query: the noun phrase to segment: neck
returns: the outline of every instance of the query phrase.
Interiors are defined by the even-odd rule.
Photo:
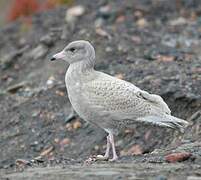
[[[67,79],[81,80],[83,75],[86,74],[87,74],[94,70],[94,60],[90,60],[90,59],[88,60],[84,59],[86,60],[76,62],[71,64],[70,65],[67,71],[66,76]]]
[[[78,72],[79,73],[84,73],[94,69],[94,60],[88,59],[89,60],[85,60],[87,59],[80,61],[70,64],[69,68],[74,71]]]

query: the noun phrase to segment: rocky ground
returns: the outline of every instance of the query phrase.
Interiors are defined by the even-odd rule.
[[[193,180],[201,179],[201,52],[201,2],[197,0],[179,0],[175,1],[149,0],[143,0],[85,1],[77,0],[73,6],[81,5],[73,9],[69,7],[62,7],[43,13],[36,14],[32,20],[32,25],[18,21],[0,28],[0,132],[0,179],[112,179],[155,179],[159,180],[170,179],[184,179]],[[141,88],[153,93],[161,95],[172,109],[173,115],[186,119],[190,124],[184,134],[180,134],[171,130],[152,126],[136,125],[135,129],[125,129],[116,139],[118,151],[121,157],[117,162],[95,162],[87,166],[83,161],[93,154],[104,154],[106,132],[85,122],[77,116],[69,117],[71,110],[64,83],[64,76],[68,65],[63,62],[49,62],[51,55],[60,50],[69,42],[78,39],[89,40],[95,46],[97,59],[96,69],[113,75],[119,78],[130,81]]]

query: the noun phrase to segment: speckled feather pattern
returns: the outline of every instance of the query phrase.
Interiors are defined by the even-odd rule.
[[[97,71],[93,70],[94,63],[94,59],[89,57],[84,60],[73,63],[71,63],[66,74],[66,78],[65,78],[69,99],[72,105],[75,110],[83,119],[92,123],[104,129],[108,132],[114,132],[118,131],[122,128],[131,126],[137,122],[148,123],[171,128],[178,129],[183,129],[188,123],[183,120],[170,115],[171,113],[170,109],[160,96],[153,94],[147,92],[126,81],[118,79],[107,74]],[[87,44],[86,45],[85,49],[90,48],[90,54],[93,54],[92,47]]]
[[[103,110],[103,111],[107,111],[111,113],[125,113],[135,115],[136,117],[139,116],[151,113],[151,108],[150,104],[146,102],[143,98],[140,97],[138,93],[140,89],[131,84],[121,80],[113,78],[110,78],[106,76],[108,78],[103,78],[105,74],[101,74],[102,79],[97,79],[87,83],[84,86],[84,95],[91,105],[92,106],[96,106]]]
[[[95,58],[95,49],[88,41],[81,40],[77,41],[74,41],[70,43],[60,52],[54,55],[51,60],[61,59],[67,61],[70,65],[65,76],[65,81],[69,99],[73,108],[81,118],[103,129],[108,133],[107,140],[106,151],[104,156],[97,156],[97,159],[115,161],[119,158],[116,152],[114,138],[114,134],[116,134],[124,128],[134,128],[136,123],[145,123],[179,130],[183,132],[188,123],[184,120],[175,117],[171,115],[171,112],[168,106],[160,96],[153,94],[151,94],[137,87],[131,83],[123,80],[121,80],[107,74],[94,70]],[[109,160],[110,152],[110,149],[112,149],[113,158]]]

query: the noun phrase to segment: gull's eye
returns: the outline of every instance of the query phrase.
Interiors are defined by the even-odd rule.
[[[75,52],[76,49],[72,47],[73,48],[68,49],[70,50],[68,51]]]

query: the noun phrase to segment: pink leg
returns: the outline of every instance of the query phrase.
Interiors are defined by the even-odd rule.
[[[106,151],[104,156],[100,155],[98,155],[95,157],[93,156],[86,160],[85,163],[89,164],[95,161],[100,160],[105,160],[114,161],[118,159],[118,157],[116,153],[115,147],[113,134],[112,133],[109,133],[108,137],[107,135],[107,144]],[[112,146],[113,156],[112,160],[111,158],[110,160],[109,158],[110,146]]]
[[[113,158],[109,160],[111,161],[114,161],[118,159],[118,158],[115,148],[114,137],[112,133],[109,133],[109,138],[112,148],[113,154]]]
[[[108,134],[107,139],[107,144],[106,151],[104,157],[106,159],[110,158],[109,157],[110,147],[110,139]]]

